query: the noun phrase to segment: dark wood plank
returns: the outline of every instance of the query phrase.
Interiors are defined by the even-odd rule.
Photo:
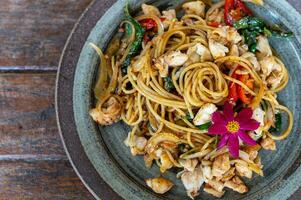
[[[32,162],[8,161],[4,162],[0,161],[0,199],[35,200],[47,199],[52,200],[54,199],[73,200],[93,199],[91,195],[82,184],[72,169],[68,161],[38,161]]]
[[[20,1],[16,0],[1,0],[0,13],[0,66],[57,66],[60,54],[63,48],[65,42],[75,22],[89,3],[92,1],[90,0],[36,0],[24,0]]]
[[[7,155],[42,155],[51,155],[55,157],[60,156],[65,156],[58,132],[55,118],[54,97],[55,74],[0,74],[0,132],[1,136],[0,145],[0,160],[2,155],[7,157]]]

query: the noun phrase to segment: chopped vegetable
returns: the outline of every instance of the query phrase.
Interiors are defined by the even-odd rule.
[[[252,15],[252,13],[250,9],[240,0],[226,0],[224,10],[225,8],[224,16],[226,24],[230,26],[233,26],[234,22],[238,21],[239,20],[243,17]]]
[[[283,31],[279,30],[273,30],[267,26],[263,20],[259,18],[252,16],[247,16],[234,23],[234,27],[244,36],[245,42],[248,46],[250,51],[254,53],[256,52],[257,44],[257,39],[256,39],[259,34],[264,34],[268,37],[290,37],[294,34],[290,32],[287,33]]]
[[[242,87],[239,85],[232,82],[231,81],[229,87],[229,91],[228,100],[232,103],[234,103],[238,101],[239,98],[244,104],[250,104],[251,102],[251,98],[246,92],[243,87]],[[252,79],[249,78],[251,77],[247,74],[242,75],[238,74],[236,74],[236,70],[232,75],[232,78],[239,80],[251,89],[253,89],[254,85],[254,80]]]
[[[185,119],[186,118],[189,122],[193,122],[193,118],[191,117],[190,113],[186,113]]]
[[[139,22],[144,29],[146,30],[150,30],[157,27],[157,26],[156,22],[152,19],[144,19],[140,21]]]
[[[172,92],[175,88],[175,87],[171,78],[169,77],[165,77],[164,80],[165,81],[164,86],[165,88],[168,92]]]
[[[275,113],[275,124],[273,128],[272,126],[269,130],[269,132],[276,133],[281,131],[282,123],[282,118],[281,113],[277,113],[276,115]]]
[[[213,22],[215,21],[211,22],[206,23],[210,26],[215,27],[219,27],[220,25],[220,23],[218,22]]]
[[[126,16],[128,21],[132,24],[135,29],[135,39],[130,45],[130,49],[128,54],[123,64],[122,65],[122,70],[123,74],[126,74],[127,70],[127,68],[130,64],[132,57],[136,55],[141,47],[145,31],[139,23],[131,16],[129,12],[128,5],[126,5],[125,10],[125,14]],[[127,35],[131,31],[129,27],[131,26],[126,26]]]
[[[209,128],[212,124],[212,122],[207,122],[207,123],[197,126],[196,127],[201,130],[208,130]]]

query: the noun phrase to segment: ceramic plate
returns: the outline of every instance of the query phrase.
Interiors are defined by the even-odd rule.
[[[95,82],[99,60],[98,56],[93,49],[88,46],[89,41],[96,44],[104,50],[123,18],[123,8],[126,1],[118,1],[102,16],[101,8],[104,1],[95,1],[78,22],[70,37],[63,53],[58,74],[56,100],[58,123],[65,148],[73,166],[84,183],[94,196],[99,199],[121,199],[138,200],[165,199],[180,200],[189,199],[181,182],[175,178],[175,172],[171,171],[163,175],[175,183],[175,187],[169,192],[163,195],[158,195],[152,192],[145,184],[144,179],[160,175],[157,166],[150,169],[145,168],[142,157],[133,157],[123,142],[130,128],[121,122],[112,126],[100,127],[89,117],[88,112],[94,105],[93,88]],[[290,81],[285,90],[280,93],[279,100],[293,111],[295,119],[294,128],[290,136],[284,141],[277,143],[277,151],[271,152],[261,151],[264,168],[264,178],[255,175],[253,179],[245,181],[251,191],[243,195],[228,191],[222,199],[288,199],[301,185],[301,170],[300,163],[301,138],[300,131],[301,89],[300,71],[301,67],[300,53],[301,31],[301,16],[286,1],[265,0],[264,7],[250,6],[257,16],[261,17],[269,22],[279,24],[293,31],[296,37],[289,39],[270,39],[271,45],[277,52],[288,68],[290,75]],[[175,6],[182,2],[178,0],[162,0],[149,2],[158,6],[162,9]],[[130,0],[130,7],[137,11],[144,1]],[[213,197],[201,191],[200,196],[195,199],[214,199]],[[112,2],[105,1],[107,8]]]

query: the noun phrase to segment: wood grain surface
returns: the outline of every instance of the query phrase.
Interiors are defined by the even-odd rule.
[[[67,199],[94,199],[78,178],[70,165],[64,152],[56,126],[54,104],[55,73],[64,44],[74,24],[91,0],[1,0],[0,7],[0,133],[0,199],[23,199]],[[301,12],[301,0],[288,0],[294,7]],[[295,200],[301,199],[301,189],[290,199]]]

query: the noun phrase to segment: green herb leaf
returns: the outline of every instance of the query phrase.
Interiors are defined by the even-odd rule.
[[[276,113],[278,114],[275,114],[275,127],[271,127],[269,130],[269,132],[276,133],[280,132],[281,131],[282,123],[282,117],[280,113]]]
[[[186,114],[185,118],[190,122],[194,121],[193,120],[193,119],[190,115],[190,113],[186,113]]]
[[[164,80],[165,81],[164,85],[165,89],[169,92],[172,92],[175,88],[175,87],[171,78],[172,77],[165,77]]]
[[[236,30],[245,29],[249,29],[258,31],[262,30],[265,25],[264,21],[259,18],[252,16],[247,16],[234,23],[234,28],[238,29]]]
[[[210,122],[197,126],[196,127],[201,130],[208,130],[209,128],[212,124],[212,122]]]
[[[123,74],[126,74],[127,70],[127,68],[130,64],[131,63],[131,59],[137,54],[141,47],[142,42],[145,31],[141,25],[131,16],[129,11],[128,4],[125,7],[125,14],[127,18],[128,21],[134,26],[135,30],[135,39],[130,45],[130,49],[128,55],[127,55],[125,60],[121,67],[122,67],[122,70]],[[128,27],[127,33],[131,31],[129,29]],[[127,26],[126,27],[127,29]]]

